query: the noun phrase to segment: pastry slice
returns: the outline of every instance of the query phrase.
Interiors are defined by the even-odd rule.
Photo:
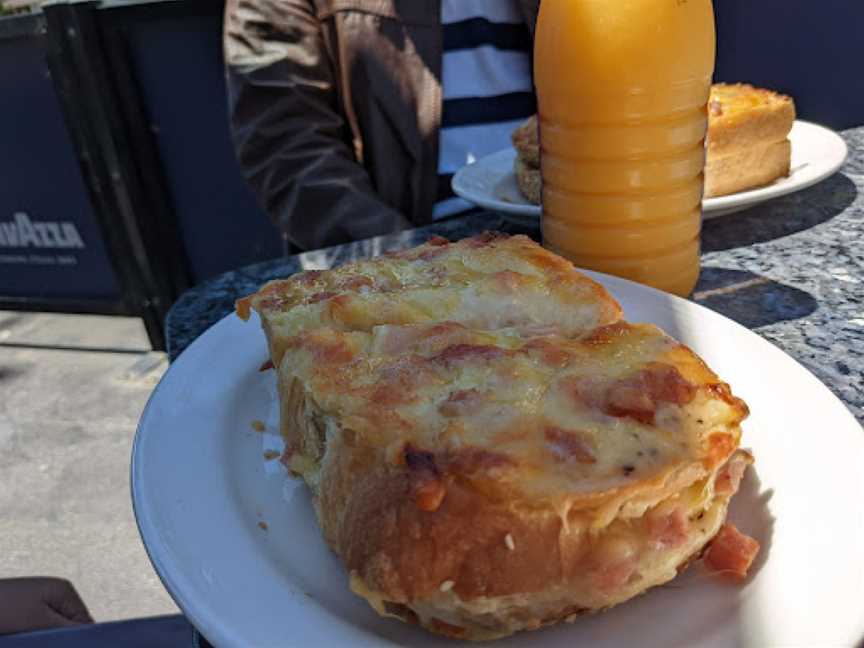
[[[791,161],[791,144],[787,139],[795,120],[795,107],[792,99],[774,92],[743,84],[730,85],[714,84],[709,103],[709,124],[707,140],[707,159],[705,173],[705,197],[715,197],[735,193],[763,186],[789,174]]]

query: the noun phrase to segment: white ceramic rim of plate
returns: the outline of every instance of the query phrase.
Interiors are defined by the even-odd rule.
[[[824,126],[801,120],[796,120],[790,138],[794,146],[796,138],[805,133],[818,136],[825,147],[830,147],[836,150],[829,163],[817,168],[815,173],[804,176],[800,175],[780,180],[764,187],[719,197],[705,199],[703,206],[704,213],[746,205],[757,204],[771,199],[803,190],[817,184],[837,172],[843,165],[848,157],[848,145],[838,133]],[[796,173],[793,165],[792,173]],[[795,154],[793,149],[793,159]]]
[[[725,196],[706,198],[703,202],[703,215],[707,218],[724,215],[745,207],[754,206],[768,200],[800,191],[815,185],[837,172],[844,164],[848,156],[848,145],[838,133],[824,126],[803,120],[795,120],[790,138],[793,142],[793,158],[795,140],[803,134],[818,135],[822,140],[824,146],[835,150],[829,162],[819,168],[811,175],[794,175],[780,180],[770,185]],[[500,213],[539,218],[542,210],[540,206],[524,202],[514,202],[498,199],[486,192],[473,190],[470,176],[484,166],[500,161],[510,168],[516,156],[515,149],[509,148],[489,155],[459,169],[451,180],[453,191],[460,197],[481,207]]]
[[[243,648],[250,645],[236,630],[213,620],[221,618],[202,592],[193,586],[189,577],[176,560],[171,560],[172,552],[165,541],[162,530],[154,522],[156,516],[142,483],[142,462],[141,458],[142,430],[155,403],[161,396],[162,389],[169,377],[184,370],[184,365],[208,345],[208,336],[216,334],[222,328],[237,323],[230,320],[237,318],[234,313],[230,313],[211,326],[198,337],[172,362],[152,393],[142,412],[133,442],[130,470],[130,491],[136,524],[150,562],[166,590],[191,624],[215,647],[229,646]],[[329,618],[314,607],[303,609],[309,621],[334,622],[334,618]],[[253,319],[257,319],[257,314],[253,314]],[[382,640],[381,645],[388,644]]]
[[[451,180],[451,187],[456,195],[480,207],[499,213],[516,215],[534,218],[540,218],[542,210],[540,206],[528,202],[521,195],[517,197],[523,202],[512,202],[496,198],[486,191],[479,191],[472,188],[472,178],[474,174],[499,160],[511,171],[502,171],[499,178],[503,179],[508,175],[513,176],[512,167],[517,153],[512,147],[488,155],[459,169]]]

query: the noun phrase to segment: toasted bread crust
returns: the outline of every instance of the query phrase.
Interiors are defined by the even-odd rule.
[[[530,167],[539,168],[540,160],[540,151],[538,131],[538,123],[536,115],[528,118],[526,121],[513,131],[511,138],[515,149],[516,149],[518,158]]]
[[[542,180],[539,168],[530,166],[521,159],[517,157],[514,162],[514,171],[518,187],[523,196],[530,202],[534,204],[540,204],[542,201]]]
[[[705,172],[705,197],[713,197],[727,195],[768,185],[778,179],[789,175],[791,162],[791,144],[788,139],[764,145],[755,145],[737,152],[719,156],[709,156]]]

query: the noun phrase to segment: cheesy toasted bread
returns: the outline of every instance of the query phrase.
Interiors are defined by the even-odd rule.
[[[709,155],[718,156],[739,152],[752,146],[761,146],[786,140],[796,117],[795,105],[791,98],[769,90],[757,88],[747,84],[713,84],[709,101],[709,127],[707,141]]]
[[[324,539],[345,563],[351,588],[381,614],[420,624],[438,634],[474,640],[491,639],[610,607],[668,580],[703,550],[724,524],[727,506],[751,457],[738,448],[746,406],[693,352],[651,325],[621,321],[619,307],[604,289],[525,237],[486,236],[449,244],[439,240],[407,252],[270,284],[237,306],[243,316],[253,307],[260,313],[278,375],[285,465],[309,484]],[[716,569],[726,564],[735,551],[716,551]],[[353,303],[345,310],[338,300],[347,295]],[[318,308],[337,299],[335,309]],[[542,307],[541,292],[552,306]]]
[[[555,327],[566,335],[575,335],[621,318],[621,308],[602,287],[575,270],[571,264],[523,236],[508,237],[489,233],[452,244],[444,239],[434,238],[424,245],[406,251],[343,266],[330,271],[311,271],[298,274],[288,279],[269,282],[255,294],[238,302],[238,313],[247,318],[251,307],[260,312],[274,363],[278,365],[286,342],[299,332],[312,328],[329,327],[345,330],[369,330],[382,324],[415,324],[442,321],[458,322],[477,328],[524,327]]]
[[[796,115],[794,103],[791,98],[766,90],[743,84],[729,85],[716,83],[712,88],[709,104],[709,125],[707,139],[707,157],[705,173],[705,197],[722,196],[763,186],[789,174],[791,161],[791,143],[787,138],[792,128]]]

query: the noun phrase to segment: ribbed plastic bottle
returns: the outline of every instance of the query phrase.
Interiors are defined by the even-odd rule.
[[[698,280],[707,105],[715,59],[715,29],[712,0],[542,0],[535,40],[535,72],[542,152],[543,206],[542,228],[544,245],[573,261],[578,266],[620,276],[683,296],[690,295]]]

